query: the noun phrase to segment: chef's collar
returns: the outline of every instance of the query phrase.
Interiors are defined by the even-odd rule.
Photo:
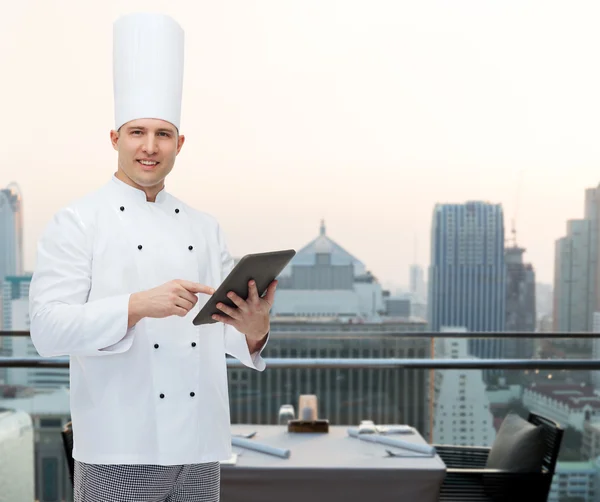
[[[143,190],[136,188],[126,183],[119,179],[113,174],[112,179],[116,187],[126,196],[133,197],[137,201],[143,203],[148,202],[146,194]],[[163,189],[156,195],[155,202],[157,204],[162,204],[166,199],[166,192],[164,186]]]

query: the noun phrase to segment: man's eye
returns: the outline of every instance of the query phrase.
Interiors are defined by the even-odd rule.
[[[169,133],[165,132],[160,132],[159,135],[166,137],[170,137]]]
[[[137,130],[136,131],[132,131],[132,135],[133,133],[134,135],[139,133],[140,135],[141,133],[141,131]]]

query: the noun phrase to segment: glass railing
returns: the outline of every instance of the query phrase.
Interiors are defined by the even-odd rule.
[[[541,334],[514,335],[496,334],[428,333],[342,334],[320,333],[306,336],[274,332],[263,354],[267,361],[267,371],[258,372],[246,368],[234,359],[228,359],[231,423],[280,426],[280,410],[283,405],[291,405],[297,417],[299,395],[317,395],[319,417],[328,419],[331,425],[355,426],[365,419],[378,424],[406,424],[414,426],[429,443],[471,446],[491,446],[504,417],[512,411],[526,418],[531,411],[556,421],[565,429],[553,486],[555,501],[577,496],[585,489],[585,500],[595,500],[600,469],[595,466],[600,453],[600,359],[593,335]],[[27,333],[0,337],[5,351],[20,355],[14,357],[0,356],[0,379],[4,381],[0,408],[19,410],[33,421],[32,438],[25,434],[0,443],[1,458],[10,468],[0,469],[0,491],[20,488],[19,476],[27,480],[36,500],[49,502],[73,500],[60,431],[69,420],[68,358],[40,358],[27,349]],[[0,412],[0,430],[10,414]],[[29,442],[33,443],[31,456],[22,453]]]

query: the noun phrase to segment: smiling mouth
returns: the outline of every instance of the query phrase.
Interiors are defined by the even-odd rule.
[[[149,169],[156,167],[159,163],[160,162],[147,160],[142,160],[138,159],[137,162],[145,168],[151,168]]]

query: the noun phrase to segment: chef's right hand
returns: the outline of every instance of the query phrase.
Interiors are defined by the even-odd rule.
[[[190,281],[180,280],[172,280],[162,285],[152,289],[132,294],[130,298],[129,307],[129,327],[136,323],[142,318],[146,317],[159,318],[163,318],[175,315],[182,317],[186,315],[195,306],[198,301],[196,294],[201,293],[212,295],[215,291],[214,288]]]

